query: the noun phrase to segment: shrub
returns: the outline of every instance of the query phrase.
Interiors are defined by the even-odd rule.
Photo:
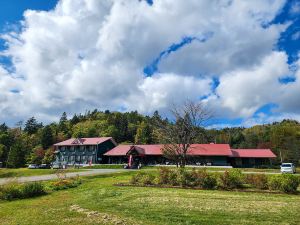
[[[194,175],[193,177],[193,171],[192,173],[186,170],[181,168],[181,169],[178,170],[177,175],[178,182],[176,183],[178,183],[183,187],[193,187],[195,185],[195,181],[196,179]]]
[[[291,174],[283,174],[282,176],[282,180],[280,188],[281,191],[287,193],[296,193],[299,185],[299,181],[298,177],[295,176]]]
[[[229,189],[242,188],[243,186],[243,182],[244,178],[242,173],[241,170],[235,169],[229,171],[227,170],[222,174],[221,174],[219,178],[220,183],[219,184],[220,188],[225,189]]]
[[[211,174],[207,174],[207,176],[203,177],[202,184],[201,182],[201,187],[204,189],[214,189],[217,185],[217,180],[215,176]]]
[[[17,199],[22,197],[22,192],[20,184],[19,184],[15,182],[13,182],[0,186],[0,198],[4,200],[10,200]]]
[[[133,184],[140,184],[143,176],[144,176],[145,173],[140,172],[136,174],[134,174],[131,178],[130,183]]]
[[[61,190],[75,187],[79,186],[82,182],[78,175],[77,177],[72,178],[58,179],[58,180],[53,182],[50,184],[50,188],[53,190]]]
[[[46,193],[45,189],[43,184],[39,182],[34,182],[32,183],[25,183],[22,187],[22,192],[23,198],[28,198],[42,195]]]
[[[270,176],[268,180],[268,186],[270,190],[280,190],[281,188],[281,175],[272,175],[274,176]]]
[[[268,179],[266,175],[264,174],[248,174],[246,177],[246,183],[251,185],[252,186],[256,188],[261,189],[263,190],[268,188]]]
[[[20,199],[25,198],[29,198],[46,194],[46,192],[42,183],[38,182],[29,183],[21,184],[15,182],[11,182],[2,186],[0,186],[0,199],[7,200]]]
[[[283,174],[281,175],[275,175],[270,177],[269,182],[269,188],[272,190],[278,190],[287,193],[296,193],[300,182],[299,183],[299,178],[290,174]]]
[[[169,184],[170,184],[171,172],[171,170],[165,167],[161,167],[159,168],[158,179],[158,183],[162,185]]]
[[[144,174],[141,178],[140,183],[143,185],[152,185],[154,184],[155,176],[151,174]]]
[[[209,174],[206,170],[207,169],[201,169],[199,170],[193,170],[192,173],[193,180],[195,188],[196,187],[200,187],[204,189],[213,189],[215,188],[217,184],[217,180],[215,176],[213,174]]]

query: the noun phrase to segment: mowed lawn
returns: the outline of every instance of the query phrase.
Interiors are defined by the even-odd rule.
[[[14,169],[0,168],[0,178],[8,178],[28,176],[35,176],[49,174],[55,174],[57,170],[53,169],[34,169],[22,168]],[[76,169],[68,169],[64,171],[67,172],[76,172],[80,170]]]
[[[18,200],[10,202],[0,201],[0,224],[28,224],[32,225],[37,224],[156,224],[236,224],[300,224],[300,195],[275,194],[220,191],[192,190],[184,189],[166,188],[122,187],[113,186],[114,183],[127,181],[131,177],[127,172],[126,174],[104,175],[96,177],[84,178],[84,183],[80,186],[76,188],[54,192],[46,196],[23,200]]]

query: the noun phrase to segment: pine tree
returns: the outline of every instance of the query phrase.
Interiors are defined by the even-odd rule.
[[[7,167],[17,168],[21,167],[25,165],[25,153],[23,150],[23,146],[21,141],[19,140],[17,140],[15,144],[10,148],[7,161]]]
[[[24,131],[28,133],[29,134],[35,134],[38,130],[39,129],[43,126],[42,123],[38,123],[36,119],[33,117],[30,118],[26,121]]]
[[[43,130],[42,129],[41,138],[41,142],[43,149],[47,149],[48,148],[53,144],[54,140],[53,133],[52,135],[52,130],[50,126],[45,126]]]

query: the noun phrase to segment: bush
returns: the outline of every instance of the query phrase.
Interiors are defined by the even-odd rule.
[[[82,182],[78,175],[77,177],[72,178],[58,179],[58,180],[53,182],[50,184],[50,188],[53,190],[61,190],[75,187],[79,186]]]
[[[268,188],[268,177],[264,174],[248,174],[246,177],[246,183],[249,184],[254,187],[259,189],[263,190]]]
[[[141,178],[140,183],[143,185],[152,185],[154,184],[155,176],[151,174],[144,174]]]
[[[22,192],[20,184],[19,184],[15,182],[13,182],[0,186],[0,199],[7,200],[9,200],[18,199],[22,197]]]
[[[296,193],[299,185],[299,181],[298,177],[295,176],[291,174],[283,174],[282,176],[281,191],[287,193]]]
[[[158,183],[162,185],[169,184],[170,184],[171,172],[171,170],[165,167],[161,167],[159,168],[158,179]]]
[[[268,186],[270,190],[280,190],[281,188],[281,175],[272,175],[274,176],[270,176],[268,180]]]
[[[29,198],[46,194],[46,192],[42,183],[38,182],[29,183],[21,184],[14,182],[10,182],[12,183],[9,183],[0,187],[0,199],[7,200],[20,199],[25,198]]]
[[[278,190],[287,193],[296,193],[299,185],[299,178],[291,174],[284,174],[280,175],[275,175],[270,177],[269,182],[269,188],[272,190]]]
[[[145,173],[140,172],[136,174],[131,177],[130,183],[133,184],[140,184],[143,176],[144,176]]]
[[[192,172],[191,176],[192,176],[195,188],[196,187],[200,187],[204,189],[213,189],[215,188],[217,184],[217,180],[215,176],[213,174],[209,174],[206,170],[207,169],[203,169],[197,170],[193,169]]]
[[[241,170],[235,169],[229,171],[227,170],[222,174],[220,176],[219,183],[219,187],[223,189],[228,189],[242,188],[243,186],[244,177]]]
[[[179,169],[177,173],[177,179],[173,179],[183,187],[193,187],[195,182],[195,178],[192,174],[191,172],[187,171],[184,169]]]
[[[28,198],[42,195],[46,193],[45,189],[43,184],[39,182],[34,182],[32,183],[26,183],[23,185],[22,192],[24,198]]]

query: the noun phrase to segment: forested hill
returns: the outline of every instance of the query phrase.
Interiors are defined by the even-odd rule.
[[[54,151],[52,146],[54,143],[62,141],[71,137],[84,137],[111,136],[119,143],[130,143],[143,144],[160,143],[160,139],[153,124],[157,121],[164,123],[169,123],[167,119],[162,119],[157,111],[151,116],[144,116],[135,111],[123,113],[106,111],[102,112],[95,110],[94,111],[76,115],[68,119],[67,114],[63,113],[58,123],[53,123],[44,126],[33,117],[29,119],[23,124],[22,122],[18,123],[17,127],[10,128],[4,124],[0,125],[0,161],[10,167],[19,167],[23,166],[27,163],[48,163],[52,161]],[[249,128],[226,128],[218,130],[214,129],[199,129],[199,134],[195,142],[200,143],[226,143],[230,144],[232,148],[270,148],[278,155],[278,162],[280,154],[284,161],[290,161],[298,163],[300,159],[300,126],[299,122],[291,120],[282,120],[284,121],[265,125],[259,125]]]

